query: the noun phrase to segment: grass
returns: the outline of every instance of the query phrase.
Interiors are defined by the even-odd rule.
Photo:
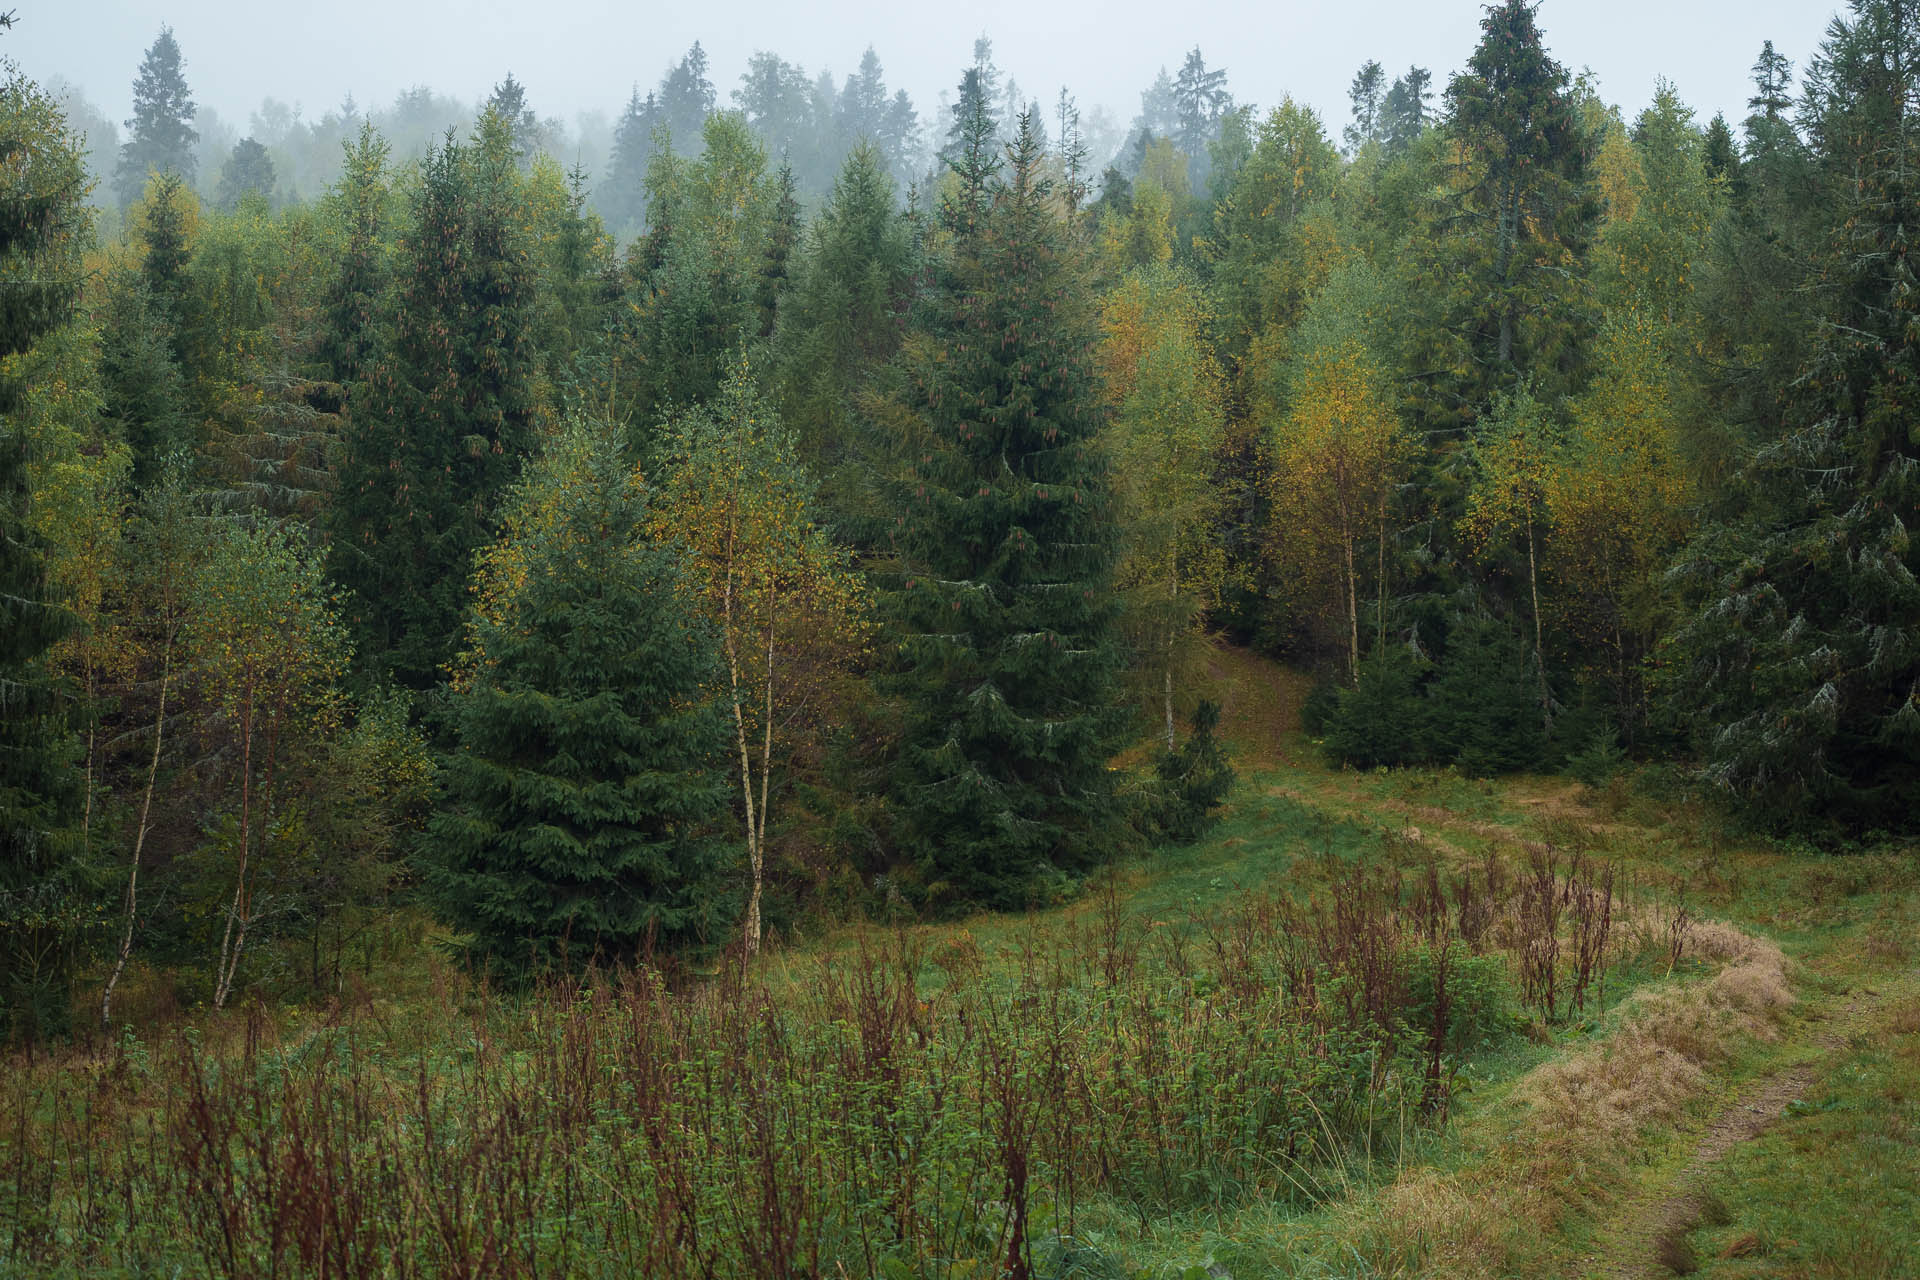
[[[1914,1275],[1920,1260],[1920,1044],[1920,996],[1899,999],[1839,1053],[1822,1063],[1813,1086],[1761,1137],[1738,1148],[1715,1173],[1710,1192],[1726,1209],[1720,1221],[1704,1221],[1684,1237],[1684,1248],[1703,1277],[1893,1277]]]
[[[379,964],[331,1007],[167,1016],[163,981],[135,984],[122,1007],[152,1012],[161,1030],[13,1072],[0,1094],[0,1271],[254,1273],[275,1257],[289,1274],[491,1273],[780,1274],[783,1268],[895,1276],[1201,1277],[1575,1275],[1618,1248],[1710,1275],[1891,1274],[1920,1251],[1912,1160],[1920,1003],[1898,1004],[1840,1055],[1822,1048],[1823,1014],[1866,983],[1894,990],[1912,977],[1920,863],[1904,851],[1822,860],[1722,833],[1709,810],[1621,785],[1597,795],[1560,779],[1471,780],[1446,769],[1363,774],[1326,769],[1296,729],[1303,680],[1225,651],[1212,670],[1243,778],[1224,820],[1202,843],[1119,866],[1080,901],[1050,911],[899,928],[848,925],[771,955],[749,974],[664,985],[602,980],[527,1002],[495,998],[437,960],[423,921],[395,921]],[[1820,1072],[1800,1106],[1630,1241],[1616,1229],[1688,1171],[1698,1134],[1733,1093],[1790,1066]],[[1600,975],[1568,1009],[1581,935],[1570,889],[1616,876]],[[1458,950],[1450,975],[1449,1030],[1429,1037],[1434,957]],[[303,1204],[360,1205],[355,1231],[302,1217]],[[1528,976],[1549,936],[1555,1018]],[[359,1250],[328,1264],[278,1239]],[[1448,902],[1443,922],[1420,905],[1429,884]],[[1544,861],[1548,903],[1524,887]]]

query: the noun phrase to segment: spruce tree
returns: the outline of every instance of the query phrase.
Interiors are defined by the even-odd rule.
[[[188,202],[195,199],[177,174],[169,172],[159,176],[150,186],[139,234],[143,246],[142,272],[151,296],[177,322],[177,305],[183,285],[183,274],[192,252],[187,239]]]
[[[102,289],[100,377],[103,414],[130,448],[132,459],[131,479],[136,489],[143,489],[163,476],[172,460],[191,451],[194,441],[185,381],[173,349],[173,328],[170,308],[156,301],[143,273],[121,265],[107,272]]]
[[[795,179],[791,164],[783,161],[776,177],[769,229],[759,278],[758,301],[760,339],[772,338],[775,330],[781,298],[789,288],[792,261],[799,237],[800,215]]]
[[[697,153],[706,119],[715,109],[717,92],[708,76],[708,57],[698,40],[662,80],[658,95],[660,119],[676,149],[685,154]]]
[[[1382,121],[1382,100],[1388,88],[1383,67],[1377,60],[1368,60],[1356,74],[1348,90],[1353,120],[1344,132],[1343,136],[1350,151],[1357,151],[1367,143],[1380,137]]]
[[[1449,132],[1462,150],[1463,170],[1450,231],[1438,242],[1439,253],[1422,263],[1421,287],[1448,298],[1440,326],[1451,351],[1420,355],[1420,367],[1454,366],[1458,380],[1441,388],[1435,403],[1446,400],[1471,411],[1512,386],[1523,373],[1559,377],[1580,335],[1579,269],[1598,210],[1584,184],[1584,156],[1566,70],[1547,54],[1529,0],[1506,0],[1487,9],[1481,42],[1447,90]]]
[[[437,682],[456,647],[469,556],[483,540],[497,502],[532,446],[534,402],[530,373],[534,278],[516,215],[516,179],[510,135],[500,116],[487,112],[472,145],[463,148],[451,135],[424,160],[411,225],[402,247],[398,303],[391,333],[369,371],[350,424],[332,513],[331,570],[356,596],[349,608],[363,659],[405,686],[421,690]]]
[[[196,109],[183,72],[182,54],[170,28],[164,26],[145,54],[133,88],[133,116],[124,122],[130,134],[122,146],[114,185],[122,208],[140,198],[152,173],[174,174],[190,183],[195,177],[196,161],[194,149],[200,137],[191,125]]]
[[[1106,766],[1123,719],[1116,696],[1115,533],[1108,478],[1094,439],[1102,423],[1090,369],[1091,321],[1030,120],[1022,120],[1003,178],[991,156],[992,121],[978,108],[962,125],[956,189],[942,214],[954,243],[922,332],[908,341],[906,410],[920,430],[908,445],[916,455],[895,527],[903,572],[894,598],[903,725],[894,797],[905,820],[903,851],[915,859],[924,895],[940,904],[1024,905],[1115,852],[1113,786]]]
[[[458,749],[443,761],[443,788],[423,841],[424,880],[445,917],[473,934],[476,952],[511,971],[530,961],[577,966],[596,956],[628,960],[649,943],[675,949],[725,937],[738,903],[728,885],[731,857],[714,833],[727,818],[724,709],[709,693],[720,682],[715,638],[686,608],[675,548],[648,540],[648,493],[612,427],[574,423],[551,442],[506,503],[503,537],[483,554],[467,657],[451,703]]]
[[[325,288],[317,356],[326,376],[345,389],[360,379],[367,370],[374,354],[381,305],[389,280],[384,239],[389,186],[388,159],[391,147],[368,122],[363,124],[357,139],[343,143],[344,160],[340,180],[327,199],[328,208],[344,237],[333,277]]]
[[[495,85],[483,111],[498,114],[508,130],[517,160],[524,166],[541,147],[544,140],[544,133],[536,113],[527,105],[525,87],[509,72],[503,81]]]
[[[1913,117],[1912,68],[1920,65],[1920,13],[1894,0],[1855,0],[1852,17],[1835,23],[1814,65],[1806,102],[1830,224],[1830,244],[1815,266],[1827,304],[1815,350],[1785,402],[1788,431],[1761,447],[1740,478],[1741,520],[1704,532],[1676,572],[1695,610],[1672,640],[1669,690],[1676,720],[1694,730],[1707,777],[1740,801],[1785,821],[1820,816],[1849,828],[1913,831],[1920,808],[1920,555],[1911,534],[1920,521],[1920,445],[1914,434],[1920,373],[1920,278],[1912,262],[1920,224],[1920,128]]]
[[[1420,137],[1430,122],[1431,72],[1424,67],[1412,66],[1405,75],[1395,80],[1382,99],[1377,123],[1379,134],[1390,151],[1403,151]]]
[[[851,151],[813,230],[813,248],[782,308],[778,341],[780,398],[783,418],[794,429],[811,470],[823,480],[825,501],[841,529],[864,541],[877,507],[866,496],[880,453],[858,408],[859,397],[900,344],[899,315],[910,288],[913,256],[906,225],[895,209],[894,189],[876,149],[862,143]]]
[[[48,650],[71,630],[74,618],[54,599],[47,580],[46,549],[30,525],[26,446],[16,412],[26,387],[17,364],[0,379],[0,1030],[36,1038],[63,1025],[69,997],[66,986],[81,929],[91,914],[83,897],[70,827],[78,813],[80,788],[62,693],[44,664]],[[81,152],[56,103],[37,86],[10,70],[0,88],[0,251],[0,359],[20,357],[66,319],[80,281],[79,247],[85,226],[85,174]]]
[[[602,184],[598,206],[610,226],[618,231],[637,228],[644,218],[646,202],[646,179],[655,146],[655,133],[662,123],[655,96],[650,93],[643,100],[636,85],[614,131],[613,147],[606,181]]]
[[[250,193],[270,199],[273,195],[276,177],[272,161],[265,147],[254,138],[249,137],[236,144],[221,170],[216,202],[222,209],[233,210]]]

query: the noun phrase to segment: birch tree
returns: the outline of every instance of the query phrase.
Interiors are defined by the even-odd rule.
[[[336,681],[346,668],[349,649],[318,560],[285,528],[236,526],[214,542],[193,587],[194,609],[183,636],[214,725],[228,752],[237,756],[238,800],[231,858],[232,893],[224,910],[215,975],[214,1008],[223,1007],[235,984],[250,932],[259,914],[254,894],[254,873],[267,852],[275,814],[277,771],[289,735],[324,731],[337,711]]]
[[[714,404],[682,415],[670,430],[670,456],[655,517],[657,537],[681,539],[691,551],[687,584],[721,635],[750,879],[742,938],[748,956],[760,947],[769,812],[774,794],[772,780],[788,734],[800,732],[831,676],[860,653],[867,633],[865,597],[843,554],[814,520],[812,484],[801,465],[792,437],[753,386],[751,372],[739,367]]]

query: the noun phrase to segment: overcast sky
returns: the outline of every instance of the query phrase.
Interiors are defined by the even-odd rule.
[[[1347,117],[1346,88],[1359,63],[1377,57],[1393,76],[1416,62],[1432,69],[1439,90],[1476,43],[1481,5],[1460,0],[1144,4],[1136,0],[1004,0],[938,5],[919,0],[733,0],[672,6],[641,0],[328,0],[324,3],[209,0],[7,0],[17,19],[0,48],[36,80],[64,75],[112,119],[125,119],[140,57],[164,22],[176,31],[195,98],[244,131],[248,114],[267,96],[302,105],[311,120],[352,93],[362,106],[389,103],[400,89],[419,84],[475,101],[510,69],[527,86],[531,107],[570,122],[581,111],[619,112],[633,83],[649,89],[696,38],[705,46],[723,106],[753,50],[770,50],[816,74],[823,66],[843,78],[870,43],[883,62],[889,89],[907,88],[925,121],[971,57],[972,40],[983,31],[993,39],[997,64],[1030,95],[1049,103],[1064,82],[1087,104],[1104,104],[1123,125],[1138,109],[1140,92],[1163,64],[1176,71],[1185,50],[1197,43],[1210,65],[1225,67],[1236,100],[1269,107],[1287,93],[1318,108],[1335,138]],[[1631,115],[1646,102],[1659,75],[1672,80],[1703,122],[1721,109],[1736,123],[1745,116],[1749,69],[1766,38],[1802,68],[1836,9],[1823,0],[1544,0],[1538,16],[1552,55],[1574,70],[1591,67],[1605,97]]]

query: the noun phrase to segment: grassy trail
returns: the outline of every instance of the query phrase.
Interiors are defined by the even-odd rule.
[[[1524,777],[1482,782],[1433,771],[1363,774],[1326,769],[1297,728],[1300,682],[1243,654],[1222,653],[1213,664],[1243,777],[1229,831],[1265,799],[1283,800],[1334,819],[1398,830],[1402,842],[1453,864],[1549,842],[1617,862],[1642,895],[1642,911],[1685,910],[1708,936],[1681,974],[1649,985],[1608,1017],[1557,1032],[1535,1062],[1465,1099],[1445,1137],[1390,1176],[1306,1215],[1246,1210],[1155,1230],[1132,1254],[1167,1275],[1200,1257],[1239,1278],[1260,1275],[1920,1276],[1920,1076],[1919,861],[1911,851],[1834,858],[1725,834],[1719,816],[1684,798],[1659,804],[1618,786],[1599,795],[1565,779]]]

